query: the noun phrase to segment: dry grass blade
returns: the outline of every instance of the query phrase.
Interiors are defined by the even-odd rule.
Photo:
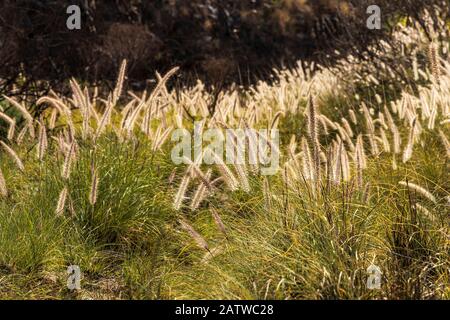
[[[228,235],[226,229],[226,228],[219,214],[216,209],[212,208],[210,210],[215,223],[217,226],[220,232],[228,239]]]
[[[446,151],[446,155],[450,160],[450,143],[446,136],[442,130],[439,130],[439,135],[441,139],[443,145]]]
[[[62,173],[61,175],[63,179],[68,179],[70,175],[73,159],[75,155],[75,142],[72,142],[70,146],[70,148],[66,154],[64,162],[62,169]]]
[[[0,141],[0,143],[5,150],[11,157],[14,161],[19,169],[22,171],[24,171],[24,166],[21,160],[14,150],[2,141]]]
[[[95,205],[95,204],[97,200],[98,182],[98,177],[96,172],[94,169],[94,173],[93,173],[91,185],[89,197],[89,201],[91,205]]]
[[[176,194],[174,199],[173,206],[175,210],[179,210],[180,209],[184,199],[185,199],[185,195],[191,179],[190,176],[189,172],[186,172],[182,179],[181,183]]]
[[[400,152],[401,143],[400,138],[400,134],[398,129],[393,119],[391,114],[387,108],[386,106],[384,109],[384,114],[386,119],[388,123],[388,126],[393,136],[393,150],[395,154],[401,153]]]
[[[436,42],[432,42],[429,46],[428,51],[428,56],[431,72],[433,76],[435,82],[438,82],[440,77],[440,73],[439,56],[438,52],[439,48],[437,43]]]
[[[28,122],[33,122],[33,118],[31,115],[24,106],[19,103],[13,99],[3,95],[3,96],[7,101],[18,109],[27,121]]]
[[[4,197],[6,197],[8,194],[7,186],[6,185],[6,181],[5,179],[2,171],[0,167],[0,194]]]
[[[86,101],[85,100],[85,96],[80,86],[74,77],[69,81],[72,91],[74,100],[73,101],[76,107],[81,109],[83,114],[87,112],[88,112],[88,105]]]
[[[123,60],[120,68],[118,77],[115,88],[113,92],[112,105],[115,106],[122,92],[124,80],[125,80],[126,71],[127,61],[125,60]]]
[[[101,119],[97,128],[97,131],[95,136],[95,140],[97,140],[99,136],[103,133],[105,129],[108,124],[109,119],[110,121],[112,111],[113,109],[113,104],[109,102],[108,102],[104,113]]]
[[[314,179],[316,183],[319,183],[320,175],[320,146],[318,138],[318,132],[317,111],[312,96],[310,96],[307,110],[308,124],[308,136],[312,150],[312,159],[314,171]]]
[[[343,126],[349,137],[353,137],[354,135],[354,134],[349,123],[345,118],[341,118],[341,123],[342,121]]]
[[[367,163],[366,156],[364,148],[364,144],[363,139],[361,133],[359,136],[358,134],[357,140],[355,154],[356,152],[356,158],[359,163],[359,165],[361,169],[366,169],[367,167]]]
[[[147,102],[148,106],[152,100],[158,95],[160,91],[166,83],[170,77],[176,73],[179,69],[179,67],[174,67],[165,74],[160,80],[155,88],[152,92]]]
[[[186,221],[184,219],[180,219],[179,221],[182,228],[194,239],[196,243],[200,248],[209,252],[210,252],[208,244],[204,238]]]
[[[221,246],[219,246],[214,248],[209,252],[207,254],[206,252],[201,261],[201,263],[205,264],[207,263],[213,258],[221,254],[224,250],[225,249]]]
[[[313,180],[314,178],[314,167],[312,159],[312,157],[309,146],[305,138],[303,136],[301,140],[302,156],[302,163],[303,175],[306,180]]]
[[[153,151],[154,152],[161,149],[161,148],[164,144],[169,136],[173,129],[173,127],[172,126],[168,126],[170,127],[166,128],[164,132],[163,132],[154,140]]]
[[[213,184],[209,182],[210,177],[211,179],[212,170],[210,169],[209,168],[207,172],[203,178],[207,181],[202,181],[195,192],[190,206],[191,210],[195,210],[199,207],[201,203],[211,191],[212,185]]]
[[[16,138],[16,141],[17,145],[21,145],[21,144],[23,141],[28,130],[28,127],[26,126],[24,126],[20,131]]]
[[[64,187],[60,193],[59,196],[57,206],[55,211],[56,215],[61,215],[65,207],[66,199],[67,199],[68,191],[67,187]]]
[[[272,121],[271,122],[270,129],[273,130],[277,125],[279,118],[285,114],[281,111],[278,111],[275,115]]]
[[[406,147],[404,151],[402,159],[403,163],[405,163],[410,160],[411,156],[412,157],[414,142],[414,135],[416,123],[416,118],[414,118],[413,123],[412,123],[408,138],[408,142]]]
[[[238,175],[240,183],[240,185],[243,191],[248,193],[251,190],[248,178],[248,172],[245,165],[243,164],[236,164],[234,166]]]
[[[8,133],[7,136],[8,140],[12,141],[14,137],[15,131],[15,127],[16,123],[15,119],[13,119],[7,115],[2,112],[0,112],[0,118],[6,121],[9,125]]]
[[[38,105],[40,105],[46,103],[51,105],[55,107],[54,111],[55,110],[56,110],[62,115],[70,116],[71,114],[70,108],[62,101],[59,99],[48,97],[42,97],[35,103]]]
[[[184,161],[188,163],[189,163],[188,173],[189,172],[193,172],[202,182],[209,190],[210,188],[211,190],[212,186],[209,180],[208,176],[203,173],[197,163],[198,162],[202,161],[201,160],[194,162],[192,162],[189,158],[185,157],[183,157]]]
[[[405,181],[400,181],[399,184],[408,188],[414,191],[433,202],[434,203],[436,203],[436,199],[434,195],[432,195],[429,191],[422,187],[416,184]]]
[[[48,144],[46,128],[43,124],[40,124],[39,130],[38,141],[37,154],[38,152],[38,159],[42,161],[43,159],[48,146]]]
[[[218,156],[215,152],[211,151],[211,154],[214,159],[215,163],[217,166],[224,180],[224,181],[231,191],[235,191],[238,189],[239,183],[232,172],[228,167],[223,161],[221,157]]]
[[[415,206],[418,211],[422,213],[431,220],[434,221],[436,221],[437,220],[435,215],[430,212],[427,208],[422,205],[418,203],[416,203]]]

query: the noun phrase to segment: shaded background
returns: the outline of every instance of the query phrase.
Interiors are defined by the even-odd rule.
[[[298,59],[311,60],[329,64],[350,50],[356,55],[362,54],[367,45],[382,37],[388,37],[398,17],[416,16],[420,9],[440,1],[431,0],[375,1],[382,8],[384,28],[380,31],[366,29],[366,8],[374,1],[356,0],[341,1],[333,0],[164,0],[73,0],[69,1],[53,0],[0,0],[0,93],[34,93],[51,87],[58,87],[68,78],[73,76],[81,80],[108,85],[115,79],[120,62],[124,59],[128,59],[128,86],[138,90],[144,88],[156,70],[163,72],[176,65],[181,67],[182,72],[177,80],[184,84],[191,84],[198,77],[208,84],[222,85],[233,82],[246,85],[267,77],[274,66],[288,66]],[[82,30],[68,30],[66,26],[66,8],[72,4],[78,4],[82,10]],[[340,55],[335,55],[335,49],[339,49]]]

